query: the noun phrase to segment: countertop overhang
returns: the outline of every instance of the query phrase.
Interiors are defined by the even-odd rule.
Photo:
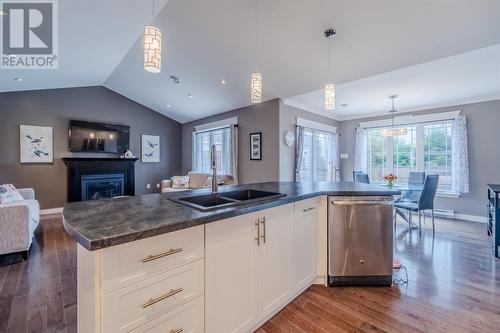
[[[376,185],[347,182],[327,182],[309,183],[281,182],[270,182],[253,184],[221,187],[220,192],[244,188],[274,192],[285,193],[285,197],[245,205],[245,204],[208,212],[204,212],[177,203],[168,199],[197,194],[210,193],[210,189],[203,189],[173,193],[161,193],[92,201],[75,202],[66,204],[63,213],[63,224],[65,229],[71,237],[86,249],[92,251],[196,226],[269,208],[323,195],[358,196],[381,196],[400,195],[399,191]]]

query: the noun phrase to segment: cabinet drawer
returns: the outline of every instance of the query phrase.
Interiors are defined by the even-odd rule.
[[[199,226],[186,229],[125,244],[104,249],[102,252],[102,289],[105,294],[112,291],[125,287],[143,280],[155,275],[204,257],[204,231],[203,226]]]
[[[156,319],[130,332],[133,333],[200,333],[204,332],[204,297],[199,297],[179,307]]]
[[[301,214],[316,212],[317,209],[319,204],[319,199],[320,198],[317,197],[313,198],[307,199],[296,202],[295,203],[295,216],[300,216]]]
[[[102,315],[103,321],[102,328],[103,332],[127,332],[140,326],[190,301],[199,296],[204,294],[204,259],[182,266],[127,287],[121,289],[103,296],[102,301]]]

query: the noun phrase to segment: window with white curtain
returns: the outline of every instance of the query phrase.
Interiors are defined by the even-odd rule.
[[[300,181],[308,182],[325,181],[336,181],[336,173],[335,158],[334,138],[335,134],[323,131],[308,128],[304,128],[303,158],[300,169]]]
[[[452,159],[451,140],[453,120],[440,121],[399,126],[408,130],[405,136],[385,137],[380,135],[380,128],[374,128],[366,129],[367,137],[367,145],[368,173],[372,182],[382,182],[384,176],[390,173],[397,175],[399,183],[406,183],[410,171],[423,171],[427,174],[440,174],[438,191],[446,193],[452,193],[452,176],[451,165]]]
[[[211,171],[211,146],[216,145],[216,161],[217,171],[219,175],[228,174],[232,174],[231,169],[231,134],[230,127],[225,127],[216,129],[197,132],[193,133],[193,171],[199,172],[210,173]]]

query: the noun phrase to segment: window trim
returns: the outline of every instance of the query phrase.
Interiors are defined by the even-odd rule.
[[[427,123],[443,121],[453,120],[461,114],[461,110],[455,111],[438,113],[434,113],[422,115],[406,115],[400,116],[395,117],[395,126],[411,125],[415,125],[423,123]],[[386,119],[364,122],[359,123],[362,128],[369,129],[376,128],[387,127],[392,125],[392,118],[386,118]]]
[[[232,125],[238,125],[238,117],[233,117],[231,118],[223,119],[221,120],[194,126],[194,132],[192,133],[197,133],[214,130],[222,128],[231,126]]]
[[[317,122],[302,118],[298,117],[296,119],[296,125],[299,126],[329,133],[333,134],[337,134],[338,128],[333,126]]]

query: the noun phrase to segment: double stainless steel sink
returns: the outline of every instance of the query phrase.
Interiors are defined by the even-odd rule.
[[[238,190],[224,192],[187,196],[185,197],[169,198],[173,201],[203,211],[208,211],[232,207],[241,204],[246,204],[283,197],[287,194],[280,193],[248,189],[242,189]]]

